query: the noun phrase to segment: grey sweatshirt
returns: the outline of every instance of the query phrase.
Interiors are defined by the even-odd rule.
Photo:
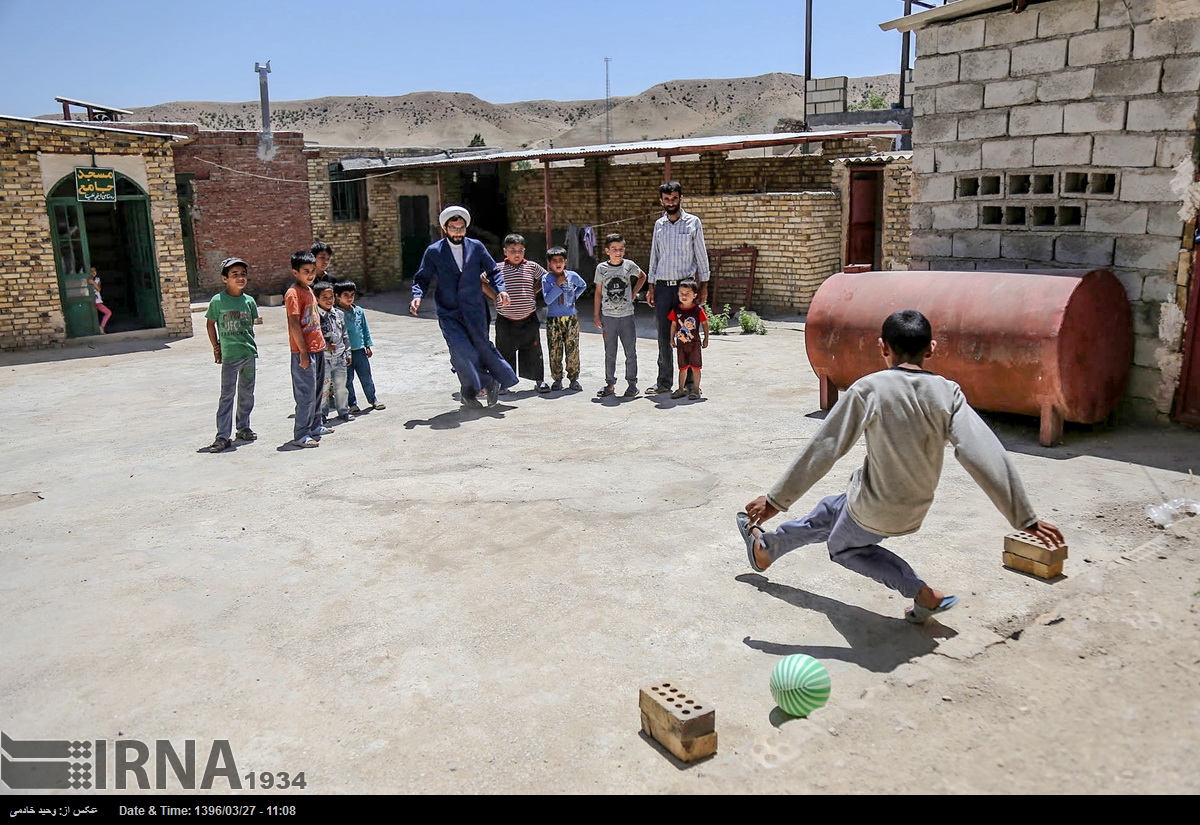
[[[856,524],[868,531],[885,536],[903,535],[917,531],[932,503],[941,472],[946,443],[954,444],[956,458],[1015,529],[1024,528],[1037,519],[1015,468],[999,440],[966,401],[958,384],[926,371],[896,368],[871,374],[854,383],[839,400],[798,458],[766,496],[771,505],[784,511],[816,484],[865,432],[867,456],[862,467],[854,471],[847,491],[849,514]]]

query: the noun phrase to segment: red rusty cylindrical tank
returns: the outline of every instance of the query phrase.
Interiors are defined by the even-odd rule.
[[[1132,314],[1124,287],[1111,272],[1054,270],[1041,272],[941,272],[929,271],[838,273],[829,278],[817,291],[808,314],[805,333],[808,358],[822,385],[822,408],[832,407],[838,393],[858,379],[885,367],[877,344],[884,319],[894,311],[912,308],[920,311],[930,320],[937,345],[925,368],[959,383],[969,403],[978,409],[1041,416],[1041,442],[1046,445],[1060,441],[1063,420],[1092,424],[1108,417],[1123,389],[1133,352]]]

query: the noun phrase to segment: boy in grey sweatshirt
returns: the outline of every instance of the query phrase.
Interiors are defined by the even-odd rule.
[[[1036,516],[1015,468],[996,436],[966,401],[958,385],[923,369],[923,361],[933,353],[934,343],[930,322],[917,310],[901,310],[885,319],[879,344],[888,369],[866,376],[853,384],[841,398],[791,467],[768,493],[750,502],[736,518],[751,567],[761,573],[784,554],[807,544],[826,542],[832,560],[915,600],[904,616],[916,624],[952,607],[958,600],[928,586],[903,559],[879,545],[884,538],[917,532],[933,500],[941,470],[946,442],[955,445],[955,456],[1013,527],[1033,534],[1048,546],[1062,545],[1060,529]],[[828,472],[865,432],[867,455],[862,467],[853,472],[847,493],[822,499],[809,515],[768,532],[761,529],[762,523],[788,508]]]

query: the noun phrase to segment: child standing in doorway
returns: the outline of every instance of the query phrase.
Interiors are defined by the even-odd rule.
[[[675,399],[685,397],[694,400],[701,398],[701,375],[702,361],[701,350],[708,347],[709,339],[709,323],[703,308],[698,302],[699,286],[695,280],[687,279],[680,282],[678,286],[679,305],[669,313],[668,317],[671,322],[671,346],[676,349],[679,372],[679,386],[670,396]],[[686,388],[688,369],[693,372],[691,392]]]
[[[221,365],[221,391],[217,414],[217,436],[207,452],[218,453],[231,448],[236,395],[236,440],[253,441],[258,437],[250,428],[250,417],[254,403],[257,349],[253,326],[262,322],[254,298],[245,292],[248,280],[248,267],[243,259],[232,257],[222,261],[221,276],[226,289],[212,298],[205,317],[208,337],[213,348],[214,361]]]
[[[101,293],[101,281],[96,266],[90,267],[90,279],[94,288],[94,301],[97,310],[101,316],[99,325],[101,334],[106,334],[106,326],[112,315],[111,310],[104,304]]]
[[[579,325],[576,302],[587,288],[586,282],[575,272],[566,269],[567,253],[565,248],[556,246],[547,250],[547,273],[542,280],[542,290],[547,306],[547,336],[551,373],[554,380],[550,390],[559,391],[563,389],[564,361],[570,389],[577,391],[583,389],[578,380],[580,370],[579,349]]]

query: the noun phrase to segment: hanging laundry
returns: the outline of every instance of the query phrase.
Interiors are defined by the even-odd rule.
[[[568,270],[577,271],[580,264],[580,228],[569,222],[566,232],[567,266]]]
[[[596,235],[593,227],[589,225],[584,227],[583,232],[583,243],[589,256],[595,258],[595,249],[597,245]]]

